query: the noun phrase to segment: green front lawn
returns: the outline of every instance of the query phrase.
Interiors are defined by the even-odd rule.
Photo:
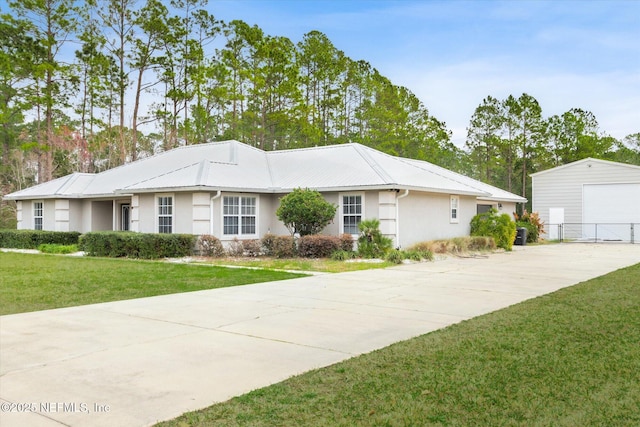
[[[165,262],[82,257],[84,258],[40,254],[4,253],[0,252],[0,315],[17,313],[111,301],[240,285],[300,277],[304,275],[267,270],[231,269],[198,264],[173,264]]]
[[[413,339],[264,388],[159,425],[169,426],[493,426],[640,426],[640,264],[602,277]]]

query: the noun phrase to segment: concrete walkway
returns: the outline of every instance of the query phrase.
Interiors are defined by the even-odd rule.
[[[316,276],[293,280],[5,316],[0,316],[0,426],[143,426],[180,415],[315,368],[321,367],[535,297],[640,262],[640,245],[620,244],[564,244],[516,248],[512,253],[493,254],[486,258],[456,258],[379,270]]]

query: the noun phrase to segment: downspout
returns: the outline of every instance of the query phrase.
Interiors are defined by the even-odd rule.
[[[215,196],[211,197],[210,202],[210,235],[213,235],[214,213],[214,200],[215,200],[221,197],[221,190],[218,190]]]
[[[400,214],[399,205],[399,200],[408,196],[409,195],[409,191],[407,188],[404,193],[401,195],[396,197],[396,246],[398,249],[401,247],[400,240],[400,223],[399,212]]]

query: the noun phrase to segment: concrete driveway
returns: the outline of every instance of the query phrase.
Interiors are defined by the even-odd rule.
[[[511,253],[494,254],[484,258],[456,258],[379,270],[317,276],[292,280],[4,316],[0,316],[0,426],[145,426],[180,415],[312,369],[328,365],[489,312],[640,262],[640,245],[620,244],[564,244],[515,248]]]

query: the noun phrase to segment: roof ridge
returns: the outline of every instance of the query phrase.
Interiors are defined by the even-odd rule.
[[[200,165],[198,170],[198,174],[201,172],[202,166],[201,167],[202,162],[208,162],[208,160],[204,159],[203,160],[190,164],[174,169],[169,170],[163,173],[132,183],[122,188],[125,189],[149,181],[156,179],[160,177],[168,175],[178,171],[193,167],[195,165]]]
[[[530,174],[530,176],[540,175],[545,174],[550,171],[555,170],[562,169],[580,164],[590,161],[612,165],[617,166],[629,167],[633,169],[640,169],[639,165],[613,161],[604,159],[600,159],[589,157],[560,165],[547,169],[537,172]]]
[[[353,147],[355,150],[384,182],[388,184],[396,184],[394,178],[389,175],[375,160],[368,151],[370,148],[359,144],[355,145],[354,143]],[[386,154],[377,150],[375,150],[379,153]]]

